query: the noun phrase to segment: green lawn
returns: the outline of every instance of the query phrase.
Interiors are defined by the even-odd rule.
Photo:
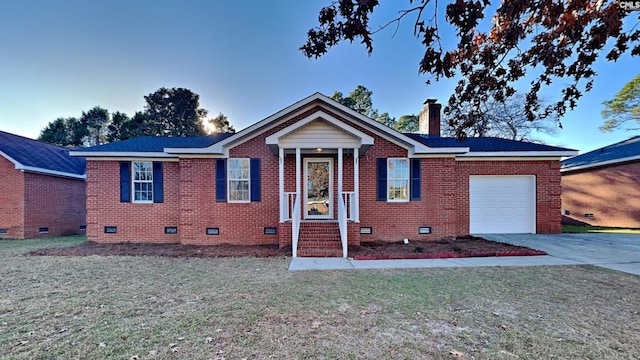
[[[640,229],[611,228],[611,227],[588,226],[576,225],[566,225],[562,224],[562,232],[565,233],[608,233],[631,234],[640,234]]]
[[[41,240],[0,240],[0,351],[4,359],[132,359],[268,359],[461,359],[452,354],[460,353],[467,359],[632,359],[640,355],[640,277],[589,266],[558,267],[423,269],[287,272],[289,258],[238,258],[214,259],[135,257],[24,257],[22,253],[42,246],[61,246],[82,241],[81,237]]]

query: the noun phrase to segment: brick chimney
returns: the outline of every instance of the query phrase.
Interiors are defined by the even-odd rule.
[[[424,103],[423,107],[418,116],[419,122],[419,133],[428,135],[434,137],[440,137],[440,114],[442,105],[438,103],[436,99],[427,99]]]

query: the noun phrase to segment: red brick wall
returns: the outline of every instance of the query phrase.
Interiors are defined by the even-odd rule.
[[[562,208],[570,212],[569,218],[593,225],[602,226],[640,228],[640,162],[578,172],[566,173],[562,176]],[[590,219],[583,216],[588,213],[593,214],[594,218]]]
[[[136,204],[119,202],[118,161],[88,161],[89,174],[87,196],[89,239],[97,241],[181,242],[191,244],[279,244],[283,246],[290,242],[290,226],[279,224],[278,157],[265,145],[265,138],[317,110],[313,108],[255,138],[238,145],[230,150],[230,157],[261,157],[261,201],[248,203],[216,202],[215,158],[183,158],[178,162],[164,163],[164,204]],[[374,137],[375,145],[359,158],[360,224],[350,224],[351,242],[380,240],[397,241],[405,238],[434,240],[467,234],[469,230],[468,184],[470,175],[537,175],[537,232],[544,233],[560,231],[560,178],[558,161],[516,161],[456,162],[454,158],[427,158],[422,161],[421,200],[397,203],[376,200],[376,159],[382,157],[408,157],[407,150],[394,144],[355,124],[350,124]],[[285,192],[295,192],[295,155],[287,155],[285,161]],[[344,156],[343,191],[353,191],[353,156]],[[334,159],[334,204],[337,197],[337,156],[333,154],[317,155]],[[164,235],[164,226],[178,226],[179,235]],[[419,226],[432,226],[432,235],[418,235]],[[104,226],[118,226],[118,234],[104,234]],[[264,227],[277,227],[279,235],[264,235]],[[360,226],[373,228],[373,235],[359,235]],[[208,227],[220,228],[220,235],[205,235]],[[334,206],[334,218],[338,207]]]
[[[22,171],[16,170],[14,164],[0,155],[0,228],[8,230],[7,234],[0,234],[0,238],[24,238],[24,175]]]
[[[86,225],[86,181],[79,179],[65,178],[33,173],[25,172],[25,238],[68,235],[85,233],[80,227]],[[39,228],[48,228],[48,233],[39,233]]]
[[[99,242],[137,242],[180,243],[180,229],[178,229],[178,234],[164,234],[165,226],[179,226],[180,220],[180,187],[179,166],[178,162],[164,162],[163,169],[163,203],[143,204],[130,202],[126,203],[120,203],[119,182],[119,161],[98,161],[88,160],[87,166],[87,235],[89,240]],[[117,234],[108,234],[104,233],[105,226],[117,226]]]
[[[458,220],[457,233],[460,235],[469,233],[469,175],[536,175],[536,233],[561,233],[560,184],[559,161],[459,161],[456,167],[458,210]]]

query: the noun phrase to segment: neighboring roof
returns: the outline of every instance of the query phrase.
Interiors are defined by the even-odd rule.
[[[77,178],[84,178],[85,170],[85,160],[80,158],[74,158],[69,155],[69,149],[5,132],[0,131],[0,155],[3,156],[13,163],[16,169],[60,176],[65,176]]]
[[[570,158],[562,161],[561,172],[579,170],[608,165],[612,165],[622,163],[633,161],[640,161],[640,136],[635,136],[626,140],[610,145],[576,156]]]
[[[491,137],[479,138],[468,138],[463,141],[459,141],[455,138],[443,137],[436,137],[423,134],[407,133],[405,135],[414,139],[429,147],[435,148],[444,147],[469,147],[469,156],[473,156],[478,155],[472,153],[488,153],[492,156],[499,156],[501,152],[505,155],[516,155],[513,153],[524,153],[541,155],[546,154],[553,156],[567,156],[574,155],[577,151],[570,149],[535,143]]]
[[[205,148],[214,144],[232,135],[232,133],[220,133],[211,135],[196,137],[154,137],[150,136],[120,141],[102,145],[77,149],[70,154],[73,156],[106,156],[121,155],[122,153],[153,156],[169,156],[164,151],[165,148]]]

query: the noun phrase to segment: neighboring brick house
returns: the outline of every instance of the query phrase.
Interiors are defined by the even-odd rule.
[[[278,244],[282,247],[293,246],[294,256],[347,256],[347,245],[376,240],[393,241],[404,239],[436,240],[474,233],[560,233],[560,157],[576,154],[573,150],[494,138],[472,139],[462,142],[439,136],[440,104],[427,100],[420,116],[420,129],[431,134],[401,134],[320,94],[316,93],[237,133],[194,138],[147,137],[78,150],[71,154],[87,158],[87,233],[90,240],[101,242],[163,242],[193,244]]]
[[[562,180],[562,210],[568,221],[574,220],[591,225],[615,227],[640,228],[640,136],[636,136],[629,139],[570,158],[563,161],[561,170]]]
[[[85,204],[86,200],[85,159],[70,157],[68,149],[0,131],[0,238],[31,238],[85,233],[86,215]]]

